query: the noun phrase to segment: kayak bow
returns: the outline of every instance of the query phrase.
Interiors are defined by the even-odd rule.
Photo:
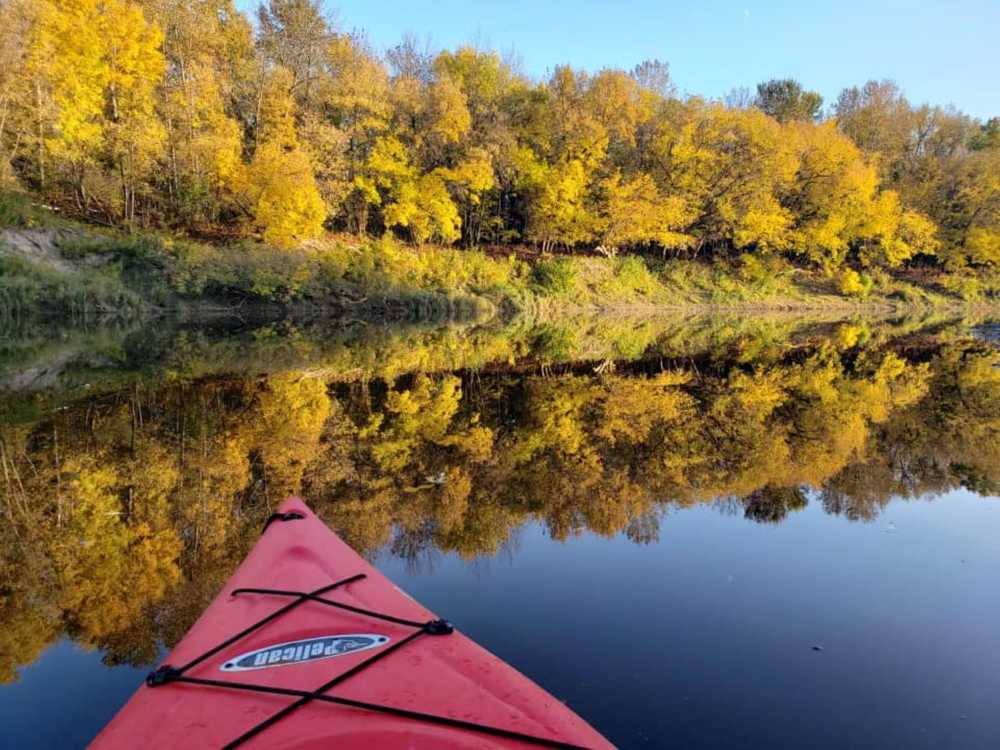
[[[289,498],[267,523],[264,534],[221,592],[168,657],[90,745],[93,749],[206,747],[291,748],[302,750],[331,747],[346,748],[606,748],[612,745],[565,705],[410,598],[353,551],[297,498]]]

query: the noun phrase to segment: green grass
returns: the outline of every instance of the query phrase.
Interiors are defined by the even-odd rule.
[[[0,191],[0,228],[33,228],[53,226],[60,222],[51,212],[37,205],[30,197],[23,193],[7,191]]]
[[[824,293],[822,289],[815,289],[811,294],[797,284],[796,269],[789,262],[777,257],[759,257],[744,255],[734,261],[719,260],[709,263],[692,260],[675,259],[665,262],[660,269],[659,279],[672,296],[687,303],[731,304],[779,302],[791,303]]]
[[[478,251],[436,246],[413,247],[389,237],[375,239],[338,235],[288,251],[246,240],[217,246],[155,233],[124,235],[74,225],[56,218],[18,193],[0,193],[0,227],[24,231],[58,226],[52,242],[76,271],[65,274],[0,253],[0,314],[29,310],[46,315],[181,307],[193,302],[229,306],[249,304],[302,305],[337,313],[417,317],[482,316],[498,309],[507,311],[642,306],[822,306],[883,304],[901,307],[991,302],[1000,298],[1000,275],[965,269],[949,273],[892,273],[876,269],[847,269],[832,276],[794,265],[780,256],[750,254],[713,260],[545,255],[529,262],[514,256],[491,256]]]
[[[19,259],[0,255],[0,317],[17,317],[29,314],[81,316],[103,314],[129,314],[142,309],[149,303],[124,283],[117,268],[71,274],[60,273]]]
[[[530,276],[530,283],[532,290],[543,296],[563,297],[571,295],[576,289],[580,274],[579,265],[574,259],[563,257],[544,257],[532,266]]]

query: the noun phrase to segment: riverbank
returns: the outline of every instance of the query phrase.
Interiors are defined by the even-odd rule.
[[[524,313],[543,318],[590,311],[641,315],[672,311],[760,311],[777,310],[958,308],[973,305],[992,306],[1000,302],[1000,276],[927,270],[844,269],[833,275],[793,264],[782,258],[745,255],[709,261],[631,255],[615,257],[535,254],[508,249],[487,252],[436,246],[414,247],[389,237],[374,239],[335,234],[290,250],[246,241],[212,245],[161,234],[123,234],[56,220],[37,214],[0,228],[0,315],[11,317],[135,317],[167,313],[216,314],[308,314],[334,318],[389,319],[480,319]]]

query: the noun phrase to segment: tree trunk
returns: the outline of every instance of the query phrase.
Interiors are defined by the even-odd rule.
[[[46,177],[45,170],[44,127],[42,116],[42,101],[41,86],[40,82],[36,80],[35,85],[36,107],[37,118],[38,156],[38,179],[40,192],[44,190]]]

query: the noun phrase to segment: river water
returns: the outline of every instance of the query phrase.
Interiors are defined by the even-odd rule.
[[[997,329],[982,319],[855,320],[733,317],[378,326],[279,322],[70,327],[11,326],[0,333],[0,724],[0,747],[84,747],[205,607],[253,543],[263,518],[289,493],[301,494],[340,535],[405,590],[564,701],[620,747],[745,748],[993,748],[1000,745],[1000,648],[1000,355],[991,340]]]

